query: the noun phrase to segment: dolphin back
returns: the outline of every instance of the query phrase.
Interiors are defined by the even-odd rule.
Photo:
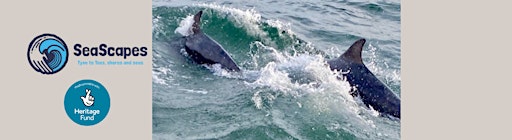
[[[363,47],[366,41],[365,39],[360,39],[352,44],[350,48],[346,51],[339,57],[328,61],[327,62],[332,70],[345,71],[349,71],[345,75],[349,83],[356,88],[356,92],[366,106],[371,107],[377,111],[383,114],[387,114],[395,117],[400,118],[400,100],[395,93],[394,93],[382,82],[365,66],[362,60],[361,55]]]
[[[204,64],[220,64],[222,67],[232,71],[240,71],[240,69],[228,53],[224,50],[222,46],[205,34],[203,33],[199,33],[188,36],[186,39],[185,47],[187,52],[197,63]]]
[[[370,106],[377,111],[386,114],[399,118],[400,118],[400,110],[401,102],[399,98],[391,90],[372,73],[370,71],[365,65],[357,64],[351,64],[350,71],[346,76],[349,83],[356,87],[356,91],[358,92],[360,97],[365,105]]]
[[[240,71],[240,69],[231,57],[224,49],[221,45],[207,35],[202,32],[200,26],[200,20],[203,12],[199,11],[198,13],[194,15],[194,22],[192,28],[193,34],[185,37],[185,50],[194,61],[200,64],[220,64],[224,68],[233,71]]]

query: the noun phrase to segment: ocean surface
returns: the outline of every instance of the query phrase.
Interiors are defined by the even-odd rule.
[[[182,1],[174,0],[153,0],[153,59],[153,96],[153,139],[282,139],[318,140],[329,139],[343,140],[358,139],[400,139],[400,120],[381,116],[375,111],[364,106],[360,100],[349,95],[350,83],[337,79],[341,72],[334,72],[329,69],[325,61],[337,57],[359,38],[366,38],[367,42],[363,50],[363,61],[378,78],[385,83],[400,97],[401,70],[400,55],[401,42],[400,13],[401,6],[399,0],[344,0],[300,0],[294,1],[262,0],[258,1],[244,0]],[[180,37],[187,35],[192,15],[203,9],[201,27],[202,31],[221,44],[243,71],[242,73],[233,73],[223,70],[217,65],[199,65],[190,60],[181,45]]]

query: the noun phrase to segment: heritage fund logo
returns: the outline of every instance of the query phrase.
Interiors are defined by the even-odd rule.
[[[102,121],[107,115],[109,111],[110,105],[110,98],[107,89],[103,85],[98,82],[94,80],[87,79],[85,80],[81,80],[70,86],[65,96],[64,101],[65,110],[69,118],[76,123],[80,125],[89,126],[94,125]]]

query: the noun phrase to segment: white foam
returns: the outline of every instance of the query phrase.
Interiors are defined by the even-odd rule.
[[[160,18],[162,17],[158,16],[152,19],[152,30],[154,33],[156,27],[157,30],[159,28],[159,24],[157,24],[160,20]]]
[[[283,92],[287,92],[291,91],[297,86],[293,84],[288,76],[288,73],[281,71],[277,70],[275,62],[270,62],[270,63],[265,66],[265,67],[261,69],[261,74],[259,78],[254,82],[249,84],[258,87],[269,87],[274,90],[282,91]]]
[[[204,3],[202,4],[197,4],[197,6],[209,8],[228,14],[228,18],[232,18],[236,25],[244,27],[249,31],[255,31],[253,32],[249,32],[255,35],[257,35],[263,33],[259,28],[258,24],[261,20],[261,16],[258,12],[253,9],[249,9],[243,10],[235,8],[227,7],[223,5],[213,4],[208,4]]]
[[[191,93],[192,93],[207,94],[208,92],[209,91],[203,90],[198,90],[188,89],[180,88],[177,90],[179,90]]]
[[[211,8],[221,13],[218,14],[225,14],[223,15],[217,15],[221,17],[226,16],[235,23],[235,26],[239,26],[245,29],[249,35],[259,37],[263,40],[262,41],[268,44],[272,44],[273,43],[266,32],[261,29],[261,15],[253,8],[244,10],[235,8],[227,7],[223,5],[202,3],[196,5],[200,7]],[[275,19],[270,19],[265,21],[269,25],[278,29],[281,36],[281,31],[287,31],[288,35],[292,35],[293,33],[291,29],[291,23],[285,23]]]
[[[167,84],[164,79],[159,78],[158,74],[157,74],[153,72],[152,76],[153,78],[153,82],[159,84],[163,85],[167,85]]]
[[[263,103],[262,98],[259,93],[261,92],[256,92],[251,99],[252,99],[253,103],[254,102],[257,109],[262,109]]]
[[[223,17],[225,16],[233,22],[234,22],[235,26],[241,27],[245,29],[249,35],[259,37],[264,43],[269,44],[273,43],[269,37],[267,32],[263,31],[260,25],[262,16],[253,8],[244,10],[225,6],[212,3],[203,3],[199,4],[194,4],[195,6],[208,8],[213,9],[221,14],[216,16]],[[193,34],[192,30],[192,26],[194,22],[193,17],[195,15],[189,15],[181,21],[179,27],[175,29],[175,33],[178,33],[184,36],[187,36]],[[280,31],[285,31],[289,36],[293,35],[291,28],[291,24],[289,23],[282,22],[278,20],[274,19],[270,19],[265,21],[269,25],[278,29],[279,31],[279,36],[284,34]]]
[[[153,78],[153,82],[159,84],[164,85],[168,85],[166,81],[171,81],[171,84],[173,79],[167,78],[163,78],[166,77],[170,77],[166,75],[169,73],[167,72],[171,72],[171,70],[167,68],[163,67],[158,67],[160,68],[153,68],[152,76]]]
[[[283,31],[287,32],[288,36],[289,34],[290,36],[294,34],[294,33],[291,29],[291,23],[287,22],[286,23],[279,20],[273,19],[268,19],[270,20],[266,20],[266,21],[269,25],[278,29],[279,29],[279,35],[282,35],[281,31]]]
[[[194,15],[190,15],[188,16],[182,20],[181,21],[179,27],[176,28],[174,32],[177,33],[178,33],[184,36],[188,36],[192,34],[193,34],[192,27],[192,26],[194,23]]]
[[[259,69],[259,73],[253,82],[244,82],[250,87],[263,90],[258,90],[253,93],[252,101],[257,109],[265,109],[264,102],[274,103],[275,98],[295,98],[299,99],[296,103],[297,107],[309,110],[314,113],[323,114],[323,113],[341,115],[353,124],[353,127],[357,127],[364,128],[368,127],[378,129],[376,123],[372,121],[376,118],[374,110],[366,108],[364,104],[357,98],[353,98],[350,92],[353,88],[345,79],[342,74],[347,72],[347,70],[337,71],[331,71],[325,60],[321,55],[301,54],[289,54],[284,51],[279,51],[271,47],[265,45],[259,42],[253,42],[254,47],[258,47],[258,52],[252,57],[271,57],[271,61],[266,63],[261,61],[262,58],[252,58],[258,60],[253,60],[256,65],[264,65]],[[341,128],[348,131],[353,128]]]
[[[244,75],[242,73],[234,72],[224,69],[220,64],[216,64],[208,65],[204,64],[201,66],[203,66],[210,70],[214,75],[229,78],[240,79],[244,78]]]
[[[316,94],[320,96],[326,91],[331,91],[328,93],[336,93],[336,95],[324,95],[327,96],[340,96],[343,101],[348,103],[348,106],[354,108],[358,108],[356,103],[353,99],[349,92],[351,89],[350,83],[337,79],[337,72],[333,72],[330,70],[322,57],[318,55],[309,55],[305,54],[294,56],[284,55],[281,53],[275,53],[276,57],[278,60],[270,62],[260,69],[260,76],[252,83],[247,82],[248,85],[255,87],[267,87],[273,90],[297,97],[307,94]],[[299,76],[304,76],[310,79],[310,82],[302,83],[291,79],[289,74],[302,74]],[[317,106],[324,106],[321,104],[326,102],[322,100],[332,100],[330,99],[320,97]],[[299,103],[298,106],[301,107],[304,105]]]

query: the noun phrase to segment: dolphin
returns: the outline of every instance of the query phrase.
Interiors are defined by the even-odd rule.
[[[189,55],[196,63],[203,64],[220,64],[222,68],[232,71],[240,71],[239,66],[235,63],[231,57],[224,49],[221,45],[207,35],[202,32],[200,28],[200,20],[203,12],[199,11],[198,13],[194,15],[194,22],[192,28],[193,34],[185,37],[185,50]]]
[[[350,84],[356,88],[351,94],[355,97],[360,96],[363,102],[367,107],[371,107],[382,114],[385,114],[400,118],[400,99],[366,67],[362,60],[361,53],[364,45],[366,41],[365,39],[360,39],[351,45],[349,49],[345,51],[342,55],[337,58],[329,60],[327,62],[331,70],[344,71],[349,71],[343,74]]]

